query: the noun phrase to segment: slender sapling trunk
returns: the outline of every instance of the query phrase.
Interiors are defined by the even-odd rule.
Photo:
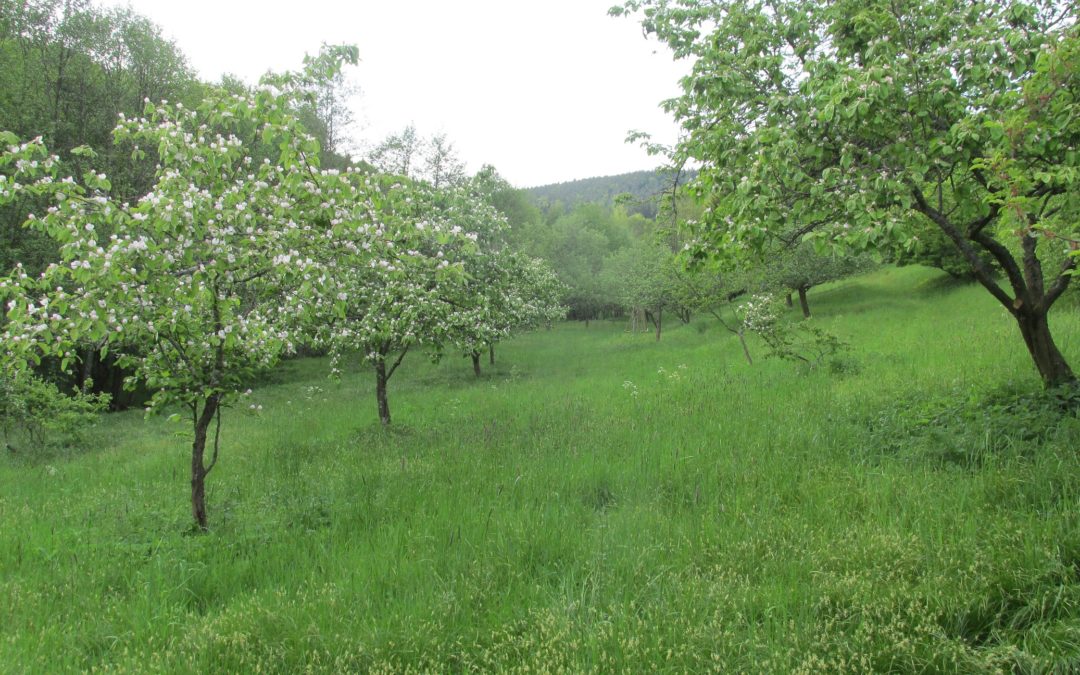
[[[216,463],[218,455],[218,437],[215,433],[213,453],[209,466],[204,461],[209,425],[217,417],[220,430],[219,406],[220,402],[220,394],[214,393],[208,396],[203,405],[201,413],[197,413],[197,408],[193,408],[194,436],[191,461],[191,501],[193,517],[199,529],[206,531],[208,527],[208,522],[205,497],[205,479]]]

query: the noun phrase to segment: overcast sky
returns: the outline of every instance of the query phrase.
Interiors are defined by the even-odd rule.
[[[472,172],[487,162],[519,188],[656,167],[658,161],[623,140],[629,130],[644,130],[668,144],[676,137],[676,125],[658,107],[660,101],[678,94],[677,80],[688,66],[672,62],[667,49],[644,38],[635,20],[606,16],[611,0],[295,0],[102,0],[104,4],[127,5],[156,22],[174,40],[203,79],[215,80],[227,72],[253,83],[267,70],[297,69],[305,53],[316,53],[323,42],[357,44],[362,62],[349,75],[361,91],[353,106],[359,123],[353,134],[361,149],[412,123],[423,136],[445,132]]]

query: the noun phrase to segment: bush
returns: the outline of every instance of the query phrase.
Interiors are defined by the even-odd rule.
[[[56,385],[29,373],[9,370],[0,377],[0,425],[7,448],[13,452],[22,449],[39,450],[52,446],[72,446],[82,441],[82,432],[94,424],[98,416],[108,405],[109,398],[108,394],[89,394],[77,393],[72,396],[65,395]]]

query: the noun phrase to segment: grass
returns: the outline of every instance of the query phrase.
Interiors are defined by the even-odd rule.
[[[456,672],[460,671],[635,672],[1065,672],[1080,665],[1080,421],[1043,398],[1016,328],[981,288],[945,284],[928,269],[889,269],[811,292],[812,320],[853,345],[842,369],[803,371],[780,361],[744,362],[737,341],[705,318],[667,330],[658,345],[649,334],[627,334],[622,323],[566,324],[516,338],[498,349],[498,364],[477,381],[467,360],[448,358],[436,365],[410,355],[389,385],[394,428],[378,428],[371,373],[359,369],[332,383],[321,359],[290,362],[254,393],[260,416],[229,410],[224,422],[222,460],[209,479],[210,534],[190,537],[186,473],[189,442],[185,428],[132,413],[111,415],[91,432],[87,451],[47,457],[6,457],[0,464],[0,669],[15,672]],[[1080,363],[1080,312],[1068,307],[1056,316],[1055,337],[1074,365]]]

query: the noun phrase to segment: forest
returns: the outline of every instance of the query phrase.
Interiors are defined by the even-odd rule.
[[[1072,366],[1080,354],[1080,25],[1074,4],[1040,0],[1005,3],[624,0],[608,13],[690,63],[679,97],[661,103],[683,130],[674,146],[631,132],[663,165],[653,170],[522,189],[489,164],[471,172],[451,137],[407,125],[357,152],[350,73],[360,58],[356,45],[329,45],[257,83],[201,80],[162,28],[133,10],[82,0],[0,0],[0,610],[0,670],[15,672],[1072,672],[1080,667],[1080,386]]]

